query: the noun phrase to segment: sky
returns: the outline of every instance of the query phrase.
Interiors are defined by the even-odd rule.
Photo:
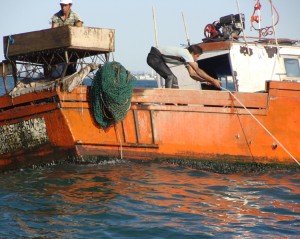
[[[245,35],[250,35],[258,38],[258,34],[255,30],[251,29],[250,18],[253,12],[256,0],[137,0],[73,0],[72,10],[79,14],[84,19],[84,26],[100,28],[110,28],[116,31],[114,60],[119,62],[132,72],[151,72],[151,68],[147,65],[146,60],[147,55],[151,47],[156,45],[153,15],[152,9],[154,8],[156,23],[156,30],[159,46],[182,46],[182,44],[187,44],[185,28],[182,15],[184,16],[186,28],[190,39],[191,44],[200,43],[204,37],[204,29],[207,24],[217,21],[221,17],[230,14],[236,14],[240,12],[245,14]],[[12,0],[6,1],[2,0],[0,18],[0,33],[1,37],[16,34],[46,29],[51,27],[50,22],[52,15],[60,10],[59,0]],[[300,20],[298,16],[300,8],[300,0],[271,0],[279,14],[279,22],[276,28],[276,37],[300,40]],[[262,6],[261,10],[262,18],[262,27],[273,25],[272,23],[270,0],[259,0]],[[0,42],[0,61],[4,60],[3,47],[3,39]]]

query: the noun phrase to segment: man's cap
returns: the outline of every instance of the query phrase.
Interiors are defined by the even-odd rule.
[[[60,0],[60,4],[72,4],[72,0]]]

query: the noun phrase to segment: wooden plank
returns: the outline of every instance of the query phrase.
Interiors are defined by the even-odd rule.
[[[81,27],[66,26],[64,27],[54,28],[37,31],[12,35],[10,36],[14,39],[14,43],[9,44],[8,52],[8,56],[11,57],[21,55],[25,55],[31,53],[44,51],[48,50],[49,51],[62,48],[69,48],[81,50],[86,50],[97,51],[100,53],[111,52],[115,50],[115,31],[116,30],[112,29]],[[3,37],[4,53],[6,55],[8,40],[9,36]]]
[[[231,48],[232,44],[232,42],[228,41],[220,41],[222,42],[218,42],[202,43],[198,44],[203,50],[203,52],[212,51],[229,50]]]
[[[63,27],[61,28],[57,28],[44,30],[25,33],[18,34],[10,36],[14,39],[14,43],[9,45],[8,52],[8,56],[10,57],[18,55],[26,54],[51,49],[62,48],[70,46],[70,38],[69,31],[68,27]],[[5,36],[3,41],[5,56],[7,53],[7,46],[8,36]]]
[[[89,103],[87,102],[82,102],[78,101],[80,102],[76,101],[78,102],[62,102],[60,103],[61,107],[61,108],[65,108],[80,109],[88,109],[89,107]]]
[[[225,91],[187,90],[161,89],[135,89],[132,99],[132,103],[155,103],[194,104],[204,105],[219,106],[228,106],[226,107],[236,106],[243,107],[230,93]],[[245,106],[248,108],[266,108],[268,101],[268,93],[247,93],[233,92],[234,96]]]
[[[9,107],[13,105],[12,98],[8,95],[3,95],[5,96],[0,96],[0,106],[1,110],[3,108]]]
[[[269,81],[271,82],[267,82],[267,88],[270,89],[280,89],[285,90],[300,91],[300,84],[299,82],[287,81]]]
[[[249,115],[249,111],[254,115],[266,115],[268,110],[269,109],[249,109],[245,110],[244,108],[239,108],[221,107],[197,105],[184,105],[180,106],[176,105],[166,105],[162,104],[160,105],[154,104],[150,105],[138,104],[134,104],[131,106],[131,110],[140,110],[163,111],[177,111],[190,113],[193,112],[199,112],[225,114],[234,114],[245,115]]]
[[[134,114],[133,110],[129,110],[125,118],[124,118],[122,122],[124,138],[125,143],[130,143],[134,144],[137,143],[137,134],[135,126],[135,121]]]
[[[15,108],[8,111],[0,112],[0,121],[18,119],[16,118],[26,117],[30,115],[38,114],[41,113],[54,110],[59,108],[58,107],[57,104],[54,103],[43,105],[31,105],[20,107]]]
[[[34,92],[18,96],[14,98],[7,94],[3,96],[0,96],[0,108],[5,108],[22,104],[31,104],[32,102],[44,99],[48,99],[49,98],[54,97],[57,95],[57,91],[55,90],[51,90],[53,91],[49,91],[37,92],[39,93]]]
[[[294,90],[280,89],[271,89],[270,91],[270,95],[273,97],[281,97],[296,98],[300,99],[300,91],[295,90],[294,92]]]
[[[221,106],[230,107],[234,106],[239,107],[243,107],[229,92],[223,91],[190,90],[159,89],[144,89],[140,88],[134,90],[132,98],[132,103],[142,103],[146,104],[159,103],[190,104],[200,105]],[[233,92],[234,96],[245,106],[249,108],[266,109],[268,102],[268,93],[249,93]],[[59,96],[60,100],[65,102],[68,101],[73,101],[88,102],[88,87],[82,86],[70,93],[59,92]]]
[[[64,91],[58,90],[58,94],[61,101],[65,102],[66,101],[78,101],[87,102],[89,97],[88,92],[87,86],[80,86],[76,88],[70,93]]]
[[[80,49],[104,52],[111,52],[115,51],[115,31],[112,29],[89,28],[85,27],[70,27],[69,26],[70,30],[71,38],[70,36],[71,43],[70,47],[74,49]]]
[[[136,113],[136,118],[137,130],[138,130],[137,134],[139,135],[138,139],[138,143],[143,144],[153,144],[153,138],[152,125],[150,124],[151,120],[151,115],[149,110],[138,110],[140,111],[135,111]]]
[[[13,105],[17,105],[21,104],[28,103],[39,100],[45,99],[56,96],[57,94],[56,90],[52,90],[54,91],[46,91],[35,93],[35,92],[22,95],[21,95],[17,97],[13,98]]]

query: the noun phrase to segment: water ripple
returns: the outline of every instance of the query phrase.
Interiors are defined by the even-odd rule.
[[[298,238],[300,226],[300,177],[297,173],[283,172],[271,172],[263,174],[219,174],[175,166],[155,163],[145,163],[119,162],[119,163],[100,165],[69,165],[51,166],[35,170],[27,170],[20,172],[12,172],[0,175],[0,223],[1,227],[0,238],[154,238],[240,238]]]

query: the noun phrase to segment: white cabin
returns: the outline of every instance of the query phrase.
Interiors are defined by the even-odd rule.
[[[222,87],[232,91],[247,92],[260,92],[265,91],[265,87],[266,81],[274,80],[277,81],[300,81],[300,46],[289,40],[278,40],[279,43],[274,43],[274,40],[261,40],[249,42],[244,42],[242,38],[240,41],[235,41],[213,42],[199,44],[203,49],[204,53],[200,57],[198,61],[199,67],[204,70],[213,77],[219,79],[222,83]],[[178,79],[180,88],[187,89],[201,89],[201,85],[189,77],[187,70],[182,66],[171,66],[171,69]],[[202,89],[210,89],[206,85],[202,83]]]

